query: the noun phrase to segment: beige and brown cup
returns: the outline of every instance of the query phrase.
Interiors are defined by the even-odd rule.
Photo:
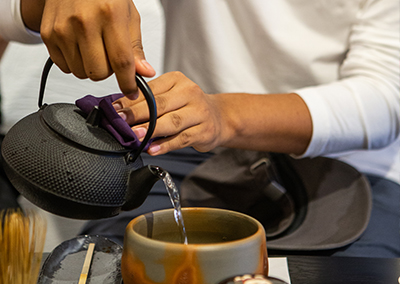
[[[244,214],[228,210],[209,208],[183,208],[182,212],[189,244],[182,244],[179,228],[175,222],[173,209],[162,210],[142,215],[132,220],[126,228],[121,267],[124,284],[214,284],[234,275],[249,273],[268,275],[268,262],[265,233],[262,225],[255,219]]]

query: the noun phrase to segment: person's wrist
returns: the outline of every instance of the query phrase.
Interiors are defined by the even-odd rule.
[[[229,107],[229,103],[226,102],[229,100],[229,94],[223,94],[219,94],[209,95],[214,102],[214,107],[217,109],[216,112],[218,114],[219,128],[219,134],[217,140],[216,138],[217,143],[216,147],[230,145],[234,139],[237,134],[239,123],[237,120],[237,116],[234,115],[233,109]]]
[[[25,26],[29,29],[33,31],[40,32],[40,28],[42,16],[46,0],[21,0],[21,16]]]

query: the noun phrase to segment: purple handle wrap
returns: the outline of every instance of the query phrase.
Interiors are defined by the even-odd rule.
[[[101,121],[101,126],[105,129],[115,137],[119,143],[125,147],[132,149],[138,149],[141,143],[132,130],[128,123],[121,118],[116,111],[112,105],[114,101],[124,96],[121,94],[112,94],[104,97],[95,97],[91,95],[87,95],[80,99],[76,100],[75,104],[79,108],[87,115],[91,112],[94,106],[98,106],[102,110],[103,114]],[[144,150],[145,152],[153,140],[151,138]]]

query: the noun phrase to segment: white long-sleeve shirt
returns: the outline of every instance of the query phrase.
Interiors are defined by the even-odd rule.
[[[212,93],[224,92],[273,93],[296,92],[304,99],[310,111],[313,123],[313,134],[311,142],[303,156],[308,157],[323,155],[334,156],[354,166],[363,172],[379,175],[400,183],[400,101],[399,86],[400,34],[399,0],[267,0],[161,0],[165,10],[166,26],[165,71],[179,70],[202,87],[205,92]],[[12,33],[3,33],[10,39],[29,41],[32,36],[21,24],[20,16],[0,18],[0,33],[12,25]],[[7,6],[15,15],[17,9],[12,10],[20,0],[0,0],[0,12]],[[5,2],[15,3],[8,7]]]
[[[274,93],[296,92],[304,99],[310,111],[313,124],[313,134],[311,142],[303,156],[308,157],[323,155],[338,157],[364,172],[376,174],[400,182],[400,124],[399,63],[400,53],[399,0],[393,0],[245,0],[212,0],[184,1],[162,0],[166,17],[166,44],[165,63],[166,71],[179,70],[202,87],[204,91],[211,93],[225,92]]]

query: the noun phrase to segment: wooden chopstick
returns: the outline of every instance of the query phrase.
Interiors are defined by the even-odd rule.
[[[79,280],[79,283],[77,284],[85,284],[87,280],[87,277],[89,272],[92,259],[95,245],[95,243],[90,243],[88,247],[88,248],[83,266]]]

